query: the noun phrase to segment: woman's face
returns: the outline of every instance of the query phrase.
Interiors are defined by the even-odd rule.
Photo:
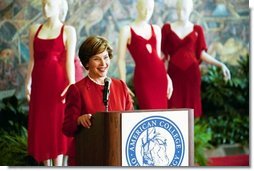
[[[89,73],[90,76],[95,79],[100,78],[105,78],[107,75],[110,64],[110,60],[107,49],[105,51],[99,54],[97,54],[90,58],[87,65]]]
[[[139,0],[138,5],[137,3],[137,8],[140,18],[142,18],[144,20],[149,21],[153,13],[154,7],[154,0]]]
[[[59,16],[60,2],[62,0],[42,0],[42,4],[43,12],[45,18],[51,18],[49,17]]]

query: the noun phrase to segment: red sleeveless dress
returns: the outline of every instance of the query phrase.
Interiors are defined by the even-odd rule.
[[[42,39],[38,38],[38,34],[43,26],[41,24],[34,38],[34,65],[32,75],[31,96],[29,106],[28,141],[28,153],[34,157],[36,161],[40,162],[49,159],[57,157],[60,154],[66,154],[69,139],[62,133],[62,126],[64,118],[64,114],[65,104],[62,103],[60,95],[68,83],[65,64],[66,62],[66,54],[63,37],[64,24],[61,30],[60,34],[57,38],[49,39]]]
[[[165,24],[162,28],[162,52],[165,54],[170,56],[170,60],[168,64],[168,73],[172,80],[173,84],[173,91],[172,96],[168,102],[168,108],[193,108],[195,117],[200,117],[202,113],[201,96],[201,75],[199,65],[201,61],[200,57],[202,51],[207,49],[202,27],[198,25],[194,25],[193,31],[188,34],[187,36],[182,39],[172,30],[170,24]]]
[[[131,27],[131,43],[127,45],[129,51],[131,55],[135,62],[134,77],[134,83],[135,93],[138,101],[139,109],[167,109],[167,73],[163,61],[159,57],[157,53],[156,42],[156,36],[153,28],[151,24],[152,36],[148,40],[136,34]],[[147,43],[152,48],[150,53],[147,48]]]

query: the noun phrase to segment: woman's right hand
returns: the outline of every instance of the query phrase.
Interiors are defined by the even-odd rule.
[[[80,123],[83,127],[87,128],[90,128],[91,126],[91,121],[92,115],[90,114],[84,114],[80,116],[79,116],[77,120],[77,124],[80,125]]]

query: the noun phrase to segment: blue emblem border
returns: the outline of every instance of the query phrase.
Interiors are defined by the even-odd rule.
[[[171,161],[169,165],[169,166],[180,166],[182,162],[185,152],[185,144],[184,139],[182,133],[179,128],[173,121],[166,117],[162,116],[150,116],[148,117],[147,117],[138,122],[131,131],[127,139],[125,148],[126,154],[126,159],[129,166],[140,166],[140,164],[137,159],[136,156],[135,152],[132,152],[129,150],[130,140],[137,128],[144,123],[149,121],[152,120],[159,120],[166,121],[175,128],[175,129],[179,135],[179,137],[181,141],[182,148],[175,150],[175,151],[173,159],[176,158],[177,164],[175,165],[175,163],[172,163],[174,160]],[[137,160],[135,162],[136,164],[134,165],[129,161],[133,159],[133,160]],[[138,140],[140,136],[142,133],[137,137],[137,141]],[[167,130],[170,134],[173,137],[172,133]],[[174,139],[175,146],[176,148],[176,143]],[[135,144],[135,149],[136,147],[136,142]],[[146,130],[145,128],[144,132]],[[166,130],[165,127],[164,129]]]

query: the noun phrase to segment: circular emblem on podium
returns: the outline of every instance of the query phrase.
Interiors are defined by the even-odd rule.
[[[185,148],[184,144],[184,140],[181,132],[177,125],[172,121],[166,117],[158,116],[152,116],[144,119],[137,123],[131,131],[127,139],[126,146],[126,154],[127,162],[129,166],[180,166],[182,162],[184,155]]]

